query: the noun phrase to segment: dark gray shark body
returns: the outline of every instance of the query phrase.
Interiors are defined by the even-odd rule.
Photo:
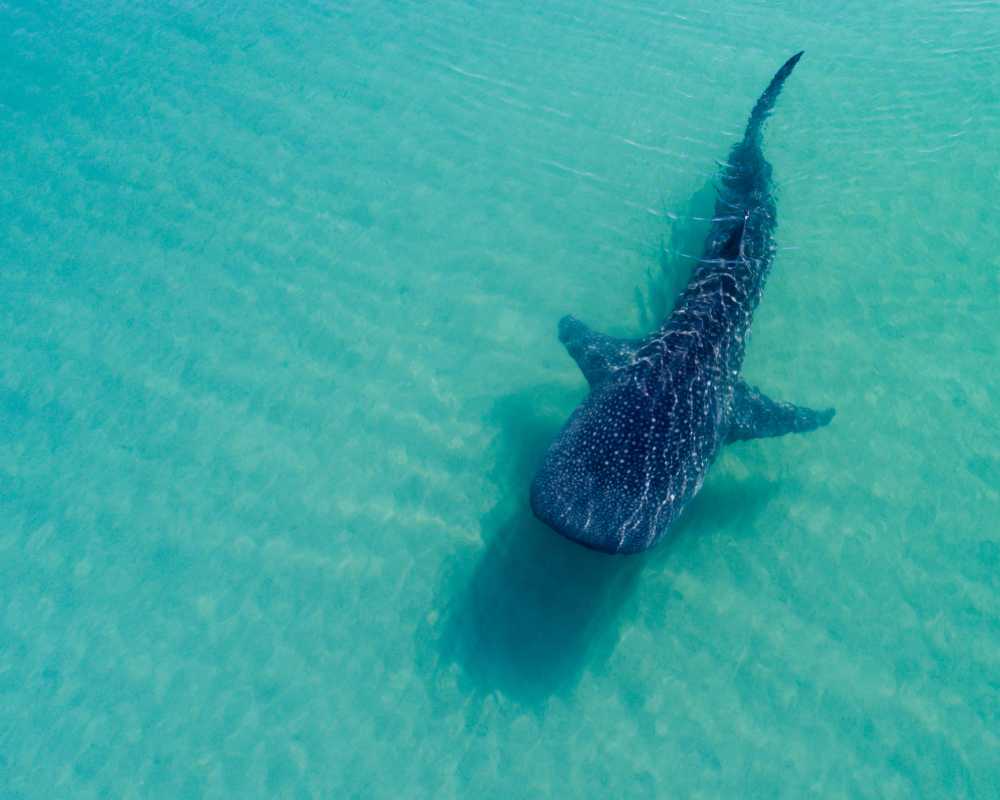
[[[762,127],[785,81],[802,54],[798,53],[783,65],[755,105],[743,139],[734,146],[720,176],[719,197],[704,252],[670,316],[657,331],[639,340],[623,340],[597,334],[570,316],[560,321],[560,337],[590,383],[590,395],[575,411],[549,449],[531,488],[531,505],[536,516],[558,532],[590,548],[612,553],[638,552],[655,545],[701,487],[707,470],[725,444],[735,441],[812,430],[829,422],[834,410],[817,411],[771,400],[739,378],[753,312],[759,301],[774,254],[775,204],[770,192],[771,167],[761,151]]]

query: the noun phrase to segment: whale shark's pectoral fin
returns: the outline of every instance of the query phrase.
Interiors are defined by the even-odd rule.
[[[789,433],[802,433],[827,425],[835,414],[834,409],[817,410],[782,402],[777,402],[762,394],[758,389],[740,381],[735,386],[729,433],[727,443],[759,438],[780,436]]]
[[[559,323],[559,337],[584,374],[592,388],[598,385],[614,372],[633,363],[635,350],[639,347],[639,342],[612,337],[594,332],[579,320],[572,316],[564,316]]]

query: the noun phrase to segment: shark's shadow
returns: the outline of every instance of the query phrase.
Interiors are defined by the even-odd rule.
[[[481,534],[486,550],[470,569],[468,553],[459,554],[443,569],[436,605],[441,618],[421,637],[436,648],[435,673],[457,666],[463,691],[482,696],[498,693],[539,714],[550,696],[570,694],[586,670],[599,670],[613,654],[642,570],[663,568],[667,558],[682,557],[698,534],[731,525],[735,511],[740,522],[750,519],[767,501],[774,487],[766,483],[735,482],[722,475],[708,482],[667,541],[653,551],[636,556],[614,557],[590,551],[561,537],[535,519],[528,505],[528,487],[545,451],[578,398],[577,393],[546,386],[505,397],[495,404],[488,420],[498,429],[493,451],[496,464],[490,476],[502,494],[496,506],[481,518]]]
[[[470,571],[467,556],[457,557],[444,571],[439,598],[445,614],[437,636],[440,664],[458,663],[471,691],[482,695],[499,692],[529,707],[539,708],[549,696],[575,687],[584,664],[605,659],[617,641],[618,610],[628,597],[642,564],[637,560],[609,558],[563,539],[534,518],[528,505],[528,490],[533,474],[576,398],[576,393],[555,389],[535,389],[503,398],[496,403],[489,417],[498,432],[494,442],[494,467],[490,476],[502,494],[496,505],[481,518],[481,535],[486,549]]]

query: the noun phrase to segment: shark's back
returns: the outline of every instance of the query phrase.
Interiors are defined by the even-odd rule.
[[[670,330],[691,329],[711,339],[714,345],[725,349],[724,358],[729,371],[738,371],[742,363],[746,336],[769,273],[774,253],[773,238],[777,223],[775,203],[771,191],[771,166],[762,151],[762,130],[785,81],[803,55],[800,51],[782,65],[756,103],[750,115],[743,138],[734,145],[720,171],[714,217],[702,256],[696,264],[688,284],[678,299],[674,310],[664,327]]]
[[[659,330],[639,341],[620,340],[594,333],[572,318],[562,320],[559,335],[591,384],[591,395],[577,408],[549,450],[532,486],[531,503],[535,514],[557,531],[591,548],[609,552],[634,552],[653,546],[700,488],[707,469],[727,441],[813,429],[833,416],[772,401],[739,381],[746,335],[772,259],[775,209],[770,193],[770,167],[760,148],[761,128],[786,78],[801,56],[799,52],[780,69],[753,109],[744,138],[734,147],[722,173],[715,218],[701,259],[670,317]]]

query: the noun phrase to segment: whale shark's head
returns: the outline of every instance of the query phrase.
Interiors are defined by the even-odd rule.
[[[549,449],[531,487],[531,506],[535,516],[559,533],[591,549],[609,553],[630,553],[648,549],[662,536],[698,488],[717,447],[704,415],[682,413],[694,405],[678,402],[674,391],[657,397],[644,392],[637,381],[627,380],[599,388],[576,410]]]
[[[565,471],[543,466],[532,483],[531,506],[536,517],[563,536],[591,549],[610,554],[622,554],[638,552],[646,549],[659,537],[653,505],[648,504],[629,510],[628,504],[615,501],[614,495],[599,490],[600,477],[583,474],[567,486]],[[664,519],[664,528],[670,523]]]

